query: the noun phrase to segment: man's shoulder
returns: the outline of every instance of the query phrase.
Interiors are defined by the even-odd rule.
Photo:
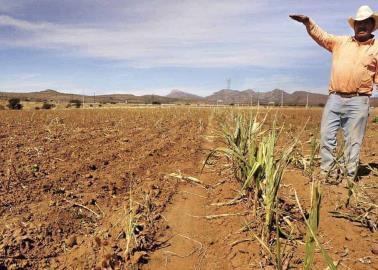
[[[372,53],[378,56],[378,40],[374,39],[373,38],[372,43],[370,51],[372,50],[374,52]]]
[[[334,37],[336,38],[338,44],[341,45],[339,44],[349,43],[347,42],[352,42],[352,37],[350,36],[342,35],[338,35]]]
[[[354,42],[355,41],[353,36],[348,36],[344,35],[346,36],[340,36],[340,40],[341,39],[347,42]]]

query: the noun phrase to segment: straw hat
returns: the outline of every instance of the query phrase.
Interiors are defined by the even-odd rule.
[[[360,6],[356,14],[355,18],[351,17],[348,18],[348,22],[350,26],[354,29],[355,20],[356,21],[361,21],[365,20],[369,18],[374,18],[375,22],[375,26],[373,30],[373,32],[378,29],[378,13],[373,12],[371,8],[369,6],[365,5],[361,6]]]

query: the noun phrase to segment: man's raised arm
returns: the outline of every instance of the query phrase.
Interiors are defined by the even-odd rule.
[[[331,52],[338,41],[338,38],[335,36],[326,32],[319,27],[314,21],[307,16],[303,15],[289,15],[289,17],[298,22],[303,23],[306,27],[307,31],[309,34],[318,44],[326,49]]]

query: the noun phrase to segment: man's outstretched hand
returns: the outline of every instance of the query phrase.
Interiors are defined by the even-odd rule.
[[[309,24],[309,17],[304,15],[289,15],[290,19],[291,17],[292,19],[302,23],[306,25],[308,22]]]

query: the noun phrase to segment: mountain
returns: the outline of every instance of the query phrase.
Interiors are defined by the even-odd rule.
[[[285,101],[290,94],[287,93],[282,90],[276,89],[272,91],[266,92],[257,92],[251,89],[248,89],[243,91],[224,89],[214,93],[206,98],[207,101],[227,104],[258,104],[256,103],[265,104],[273,103],[277,104],[281,102],[282,94]]]
[[[308,99],[308,105],[312,106],[323,105],[325,104],[327,99],[328,95],[318,94],[313,93],[304,91],[298,91],[291,93],[285,91],[280,89],[275,89],[271,91],[259,93],[257,97],[258,97],[260,104],[273,104],[278,105],[282,103],[284,105],[307,105],[307,97]]]
[[[155,95],[151,95],[137,96],[130,94],[116,94],[92,96],[64,93],[54,90],[48,89],[43,91],[35,92],[22,93],[6,92],[0,92],[0,99],[18,98],[23,101],[30,101],[39,102],[48,101],[60,103],[67,103],[73,100],[83,100],[88,103],[96,102],[111,103],[150,103],[154,102],[167,103],[173,103],[179,100],[178,99]]]
[[[326,101],[327,101],[328,95],[321,94],[308,92],[304,91],[296,91],[291,94],[291,96],[290,100],[291,104],[304,105],[306,104],[308,98],[308,105],[313,106],[317,106],[321,105],[321,106],[325,105]]]
[[[260,92],[250,89],[240,91],[238,90],[223,89],[215,92],[209,96],[203,97],[178,90],[173,90],[167,96],[149,95],[136,96],[131,94],[115,94],[91,96],[87,96],[65,93],[50,89],[38,92],[22,93],[0,92],[0,99],[20,98],[23,101],[35,101],[39,102],[46,101],[53,101],[59,103],[67,103],[75,99],[83,100],[87,103],[99,102],[106,103],[133,103],[144,104],[157,102],[160,103],[184,103],[191,102],[213,104],[243,104],[248,105],[252,103],[254,105],[258,104],[265,105],[280,105],[282,101],[284,105],[297,105],[304,106],[308,101],[308,105],[313,106],[325,105],[328,95],[312,93],[305,91],[298,91],[290,93],[280,89],[276,89],[266,92]]]
[[[251,98],[253,103],[254,96],[255,97],[257,97],[256,92],[250,89],[242,91],[226,89],[222,89],[222,90],[215,92],[211,95],[206,97],[205,99],[210,102],[217,103],[229,104],[234,103],[232,104],[239,103],[243,103],[247,104],[251,103]]]
[[[188,93],[183,91],[177,90],[173,90],[165,97],[173,98],[181,100],[187,100],[196,101],[203,100],[204,98],[200,96]]]
[[[4,92],[0,92],[0,99],[3,99],[18,98],[22,100],[29,101],[48,101],[52,100],[59,101],[67,101],[67,102],[72,99],[76,99],[80,98],[81,100],[81,96],[70,94],[65,93],[61,93],[55,90],[49,89],[37,92],[20,93]]]
[[[243,91],[223,89],[208,96],[204,99],[212,103],[225,104],[252,104],[256,105],[258,103],[262,105],[275,104],[275,105],[283,103],[283,105],[306,105],[308,95],[308,104],[314,106],[320,105],[324,105],[327,99],[327,95],[317,94],[309,92],[303,91],[298,91],[291,94],[283,90],[279,89],[275,89],[271,91],[265,92],[257,92],[253,90],[249,89]]]

